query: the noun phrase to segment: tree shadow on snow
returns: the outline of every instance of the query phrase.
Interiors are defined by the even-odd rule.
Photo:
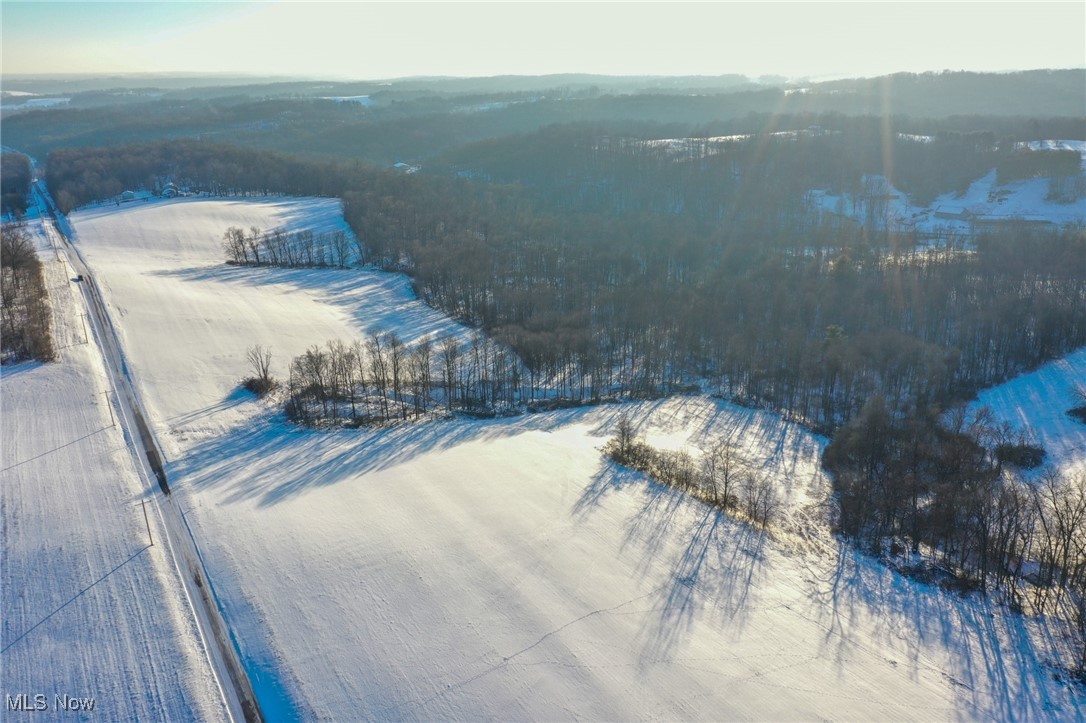
[[[365,333],[382,330],[394,330],[408,343],[428,335],[437,338],[452,335],[466,337],[468,330],[441,312],[426,305],[416,297],[409,278],[403,275],[366,268],[295,268],[239,266],[222,264],[157,271],[152,275],[192,282],[246,286],[261,289],[268,300],[303,292],[321,303],[346,314],[356,326]],[[313,342],[320,344],[328,340],[320,339]]]
[[[636,571],[659,585],[651,593],[652,610],[641,633],[642,661],[647,664],[669,660],[702,619],[740,635],[755,612],[766,609],[770,579],[776,574],[787,576],[776,584],[798,587],[803,592],[787,602],[773,600],[824,629],[818,656],[833,661],[842,672],[865,659],[899,669],[903,677],[944,680],[948,702],[930,700],[932,715],[944,716],[949,704],[971,718],[1007,720],[1081,719],[1086,712],[1076,689],[1053,686],[1053,658],[1073,659],[1068,644],[1045,620],[1012,614],[995,602],[976,595],[967,598],[901,576],[840,540],[834,540],[834,552],[821,556],[813,552],[767,557],[779,545],[755,527],[738,521],[673,489],[653,482],[645,475],[605,461],[571,509],[575,520],[597,513],[612,495],[640,495],[640,503],[628,518],[621,552],[636,555]],[[926,703],[919,701],[910,709],[923,718]],[[800,570],[774,570],[782,564],[797,565]]]
[[[1051,660],[1067,655],[1066,643],[1055,639],[1046,620],[1013,614],[998,603],[977,594],[966,597],[904,577],[842,542],[835,558],[820,571],[810,570],[808,606],[802,614],[823,627],[822,654],[841,666],[858,656],[868,655],[904,668],[909,677],[942,677],[958,702],[966,704],[969,718],[1005,720],[1040,720],[1069,716],[1080,720],[1085,712],[1077,692],[1065,687],[1066,694],[1053,699]]]
[[[765,535],[755,527],[732,519],[722,511],[693,499],[679,490],[654,482],[645,475],[607,462],[573,505],[575,520],[592,514],[610,493],[641,494],[642,504],[628,519],[621,552],[637,555],[636,571],[645,578],[662,581],[651,596],[653,612],[642,631],[642,660],[647,663],[669,659],[675,649],[693,629],[696,619],[706,616],[725,622],[733,629],[742,630],[757,602],[757,588],[763,574]]]
[[[597,428],[609,428],[619,413],[612,408],[591,407],[489,420],[437,420],[403,423],[377,429],[339,430],[329,431],[300,428],[285,421],[281,416],[237,427],[222,435],[205,440],[166,467],[174,487],[198,490],[216,488],[223,492],[225,502],[257,501],[261,505],[274,505],[311,490],[352,480],[359,481],[367,474],[391,469],[425,454],[444,451],[469,442],[505,438],[533,431],[549,432],[589,419],[597,420]]]

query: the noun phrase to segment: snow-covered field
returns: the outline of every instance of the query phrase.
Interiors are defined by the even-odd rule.
[[[150,547],[140,500],[149,496],[119,427],[114,426],[106,404],[107,378],[93,335],[87,344],[80,315],[86,311],[69,282],[70,269],[50,252],[42,255],[52,306],[57,362],[49,364],[25,364],[4,368],[0,380],[3,416],[0,426],[2,532],[0,576],[0,667],[5,721],[35,716],[11,711],[9,701],[24,693],[29,707],[46,705],[42,720],[65,718],[69,713],[57,710],[55,695],[94,699],[92,713],[69,714],[85,720],[222,720],[227,713],[172,558],[163,543],[163,529],[152,497],[148,503],[149,521],[156,544]],[[42,242],[40,223],[30,226]]]
[[[349,229],[343,220],[338,199],[209,200],[189,198],[92,208],[74,213],[70,219],[77,232],[77,246],[95,274],[155,425],[158,439],[169,457],[181,451],[185,442],[219,434],[266,410],[238,388],[239,379],[253,374],[245,358],[247,347],[258,344],[273,350],[272,374],[284,379],[290,359],[311,346],[339,338],[347,342],[373,330],[395,328],[407,344],[425,336],[466,335],[466,330],[412,298],[407,277],[364,270],[250,268],[225,265],[220,241],[227,227],[298,230],[307,227],[321,233]]]
[[[324,433],[297,430],[236,391],[247,346],[260,342],[275,349],[280,376],[287,357],[331,337],[356,338],[375,326],[394,328],[409,341],[424,333],[463,333],[462,329],[412,298],[405,278],[369,271],[240,269],[223,265],[219,239],[226,227],[342,225],[336,202],[308,199],[237,201],[184,199],[74,213],[77,242],[104,293],[133,372],[169,458],[167,466],[267,715],[278,718],[359,719],[903,719],[1076,719],[1083,714],[1078,696],[1053,680],[1043,663],[1064,652],[1039,624],[905,580],[838,544],[820,523],[827,484],[817,468],[823,441],[770,415],[701,397],[556,412],[501,420],[435,422],[377,430]],[[651,443],[695,450],[728,433],[776,477],[789,503],[785,523],[773,539],[605,461],[599,452],[622,410],[630,411]]]

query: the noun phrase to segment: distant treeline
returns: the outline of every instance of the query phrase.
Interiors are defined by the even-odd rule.
[[[1019,149],[1001,158],[997,167],[999,183],[1004,183],[1015,180],[1039,177],[1065,177],[1080,175],[1082,166],[1082,158],[1079,152],[1071,150],[1035,150]]]
[[[1042,175],[1060,177],[1079,174],[1079,155],[1072,151],[1030,151],[1018,149],[1018,135],[1009,129],[966,131],[945,129],[942,124],[921,125],[906,119],[873,116],[847,117],[834,114],[793,117],[766,116],[700,129],[669,129],[683,134],[670,142],[659,127],[622,128],[611,125],[589,124],[554,126],[536,132],[477,143],[450,152],[437,161],[433,168],[498,183],[520,183],[532,190],[533,197],[555,210],[623,211],[635,209],[696,216],[709,223],[733,220],[744,211],[787,220],[803,213],[804,191],[816,188],[861,196],[864,175],[881,175],[918,204],[927,205],[940,194],[965,191],[970,183],[994,167],[999,167],[1001,180]],[[1075,138],[1082,130],[1060,121],[1044,127],[1045,138]],[[926,127],[928,134],[920,134],[917,126]]]
[[[1080,138],[1082,110],[1086,105],[1086,74],[1081,69],[1003,74],[951,73],[888,76],[883,78],[811,84],[797,93],[777,87],[696,88],[643,87],[643,92],[620,92],[618,88],[553,87],[516,93],[514,80],[499,91],[468,79],[460,91],[427,89],[427,81],[377,88],[370,86],[342,87],[340,94],[372,93],[378,104],[367,106],[299,95],[305,84],[187,90],[155,99],[128,94],[116,96],[74,97],[70,108],[29,111],[0,120],[5,143],[40,158],[60,147],[121,145],[158,139],[197,138],[243,144],[255,148],[361,159],[385,165],[401,160],[427,160],[468,143],[533,131],[557,123],[653,124],[672,127],[677,135],[695,135],[697,127],[717,126],[720,134],[750,132],[754,124],[765,127],[765,117],[792,119],[821,114],[878,115],[889,113],[915,127],[910,133],[934,134],[938,130],[992,130],[1001,138]],[[1044,128],[1053,118],[1062,118],[1065,131],[1052,133]],[[781,128],[803,128],[789,120]]]

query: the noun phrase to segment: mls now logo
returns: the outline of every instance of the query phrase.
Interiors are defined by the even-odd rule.
[[[9,694],[6,695],[7,710],[18,712],[30,712],[49,710],[48,699],[45,694],[31,694],[21,693],[13,696]],[[66,694],[54,694],[53,699],[53,711],[93,711],[95,704],[95,697],[85,698],[70,696]]]

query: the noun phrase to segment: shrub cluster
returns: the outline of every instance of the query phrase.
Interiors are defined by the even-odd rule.
[[[722,440],[710,448],[698,461],[686,450],[674,451],[657,449],[635,436],[631,422],[625,414],[619,421],[616,436],[607,443],[604,453],[612,460],[624,466],[644,472],[657,482],[679,489],[727,512],[741,515],[765,528],[772,524],[780,509],[780,500],[775,486],[769,476],[758,472],[728,440]]]

